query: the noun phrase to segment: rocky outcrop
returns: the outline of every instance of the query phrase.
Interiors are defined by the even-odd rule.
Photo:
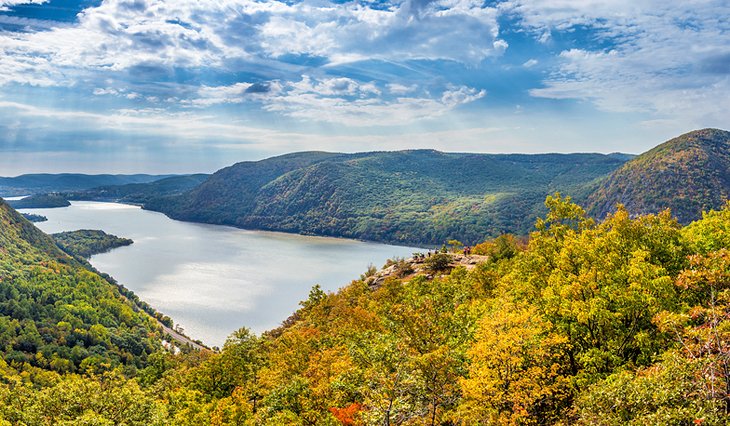
[[[420,275],[424,276],[428,279],[432,279],[436,276],[441,275],[445,275],[455,268],[460,266],[470,270],[474,268],[479,264],[487,261],[490,257],[478,255],[466,255],[458,253],[445,253],[448,259],[447,265],[439,271],[433,271],[429,264],[429,260],[432,256],[443,255],[439,253],[429,256],[427,255],[391,261],[383,268],[372,275],[365,278],[365,282],[372,288],[378,288],[389,278],[393,278],[407,280]]]

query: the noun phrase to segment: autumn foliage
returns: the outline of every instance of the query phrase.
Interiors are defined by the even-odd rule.
[[[353,403],[348,406],[344,408],[340,408],[334,407],[330,408],[329,410],[333,415],[342,425],[349,426],[353,426],[357,424],[357,417],[363,406],[358,403]]]
[[[608,425],[688,424],[721,425],[730,422],[730,207],[705,214],[703,219],[683,228],[668,212],[632,218],[623,208],[598,224],[568,199],[558,195],[547,198],[548,214],[539,220],[527,243],[506,235],[473,248],[488,259],[471,270],[455,267],[448,275],[391,277],[375,288],[358,279],[332,294],[315,287],[294,316],[281,327],[257,337],[244,328],[233,334],[221,352],[179,355],[162,352],[150,355],[148,364],[134,378],[109,380],[98,377],[45,378],[0,364],[0,418],[15,423],[56,406],[52,395],[67,396],[85,380],[96,386],[115,386],[142,402],[129,406],[148,417],[147,424],[288,425],[501,425],[559,424]],[[57,419],[71,422],[103,405],[102,398],[112,402],[122,399],[103,392],[87,400],[67,398],[77,409],[57,411]],[[133,417],[123,424],[141,424]]]

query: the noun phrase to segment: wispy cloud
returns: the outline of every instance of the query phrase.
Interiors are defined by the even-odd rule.
[[[430,131],[381,134],[366,131],[356,134],[341,134],[325,135],[317,133],[260,128],[234,123],[219,123],[210,116],[191,112],[172,114],[162,109],[118,110],[111,114],[82,111],[63,111],[51,108],[43,108],[21,103],[0,101],[0,108],[3,117],[13,116],[15,122],[27,120],[33,122],[43,121],[42,129],[46,131],[49,124],[62,127],[70,122],[101,132],[108,139],[140,134],[161,138],[165,145],[183,147],[196,144],[200,140],[208,141],[208,149],[249,150],[255,149],[264,152],[291,151],[314,148],[335,151],[352,151],[372,149],[386,150],[421,147],[424,142],[437,149],[450,150],[478,150],[487,138],[500,134],[500,147],[494,144],[493,149],[506,152],[513,152],[515,148],[515,139],[509,135],[510,128],[484,127]],[[4,119],[0,119],[0,129],[6,124]],[[348,147],[344,150],[343,143]]]
[[[201,87],[196,98],[184,101],[183,104],[195,107],[208,107],[216,105],[249,102],[259,104],[265,111],[274,112],[305,121],[336,123],[352,127],[406,125],[419,120],[439,117],[462,105],[470,103],[486,96],[486,91],[464,86],[448,86],[437,94],[422,90],[418,93],[417,85],[409,86],[388,84],[382,87],[374,82],[361,82],[347,77],[314,78],[305,74],[301,80],[290,82],[274,81],[256,84],[239,82],[229,86]]]
[[[9,10],[10,7],[23,4],[41,4],[46,3],[50,0],[0,0],[0,10]]]
[[[264,110],[276,112],[300,119],[344,124],[348,126],[382,126],[403,125],[419,120],[442,116],[457,107],[474,101],[486,96],[486,91],[467,87],[448,87],[435,97],[429,93],[414,94],[406,97],[402,87],[396,87],[394,92],[388,93],[390,87],[382,89],[371,83],[359,83],[351,79],[337,78],[318,80],[306,76],[300,81],[283,85],[274,93],[261,99]]]
[[[640,112],[653,114],[660,117],[672,117],[697,122],[726,123],[730,109],[730,79],[730,21],[723,18],[730,15],[730,4],[723,0],[705,0],[681,3],[652,0],[619,0],[557,1],[538,0],[529,2],[511,1],[503,6],[515,13],[519,13],[524,26],[539,35],[552,31],[574,31],[578,25],[586,27],[591,31],[594,46],[578,47],[563,51],[559,56],[559,66],[544,83],[544,87],[530,91],[533,96],[557,99],[580,99],[592,102],[603,110],[611,112]]]

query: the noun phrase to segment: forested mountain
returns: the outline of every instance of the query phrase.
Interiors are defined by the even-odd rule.
[[[370,270],[335,293],[325,293],[315,285],[300,309],[276,329],[257,336],[244,328],[232,334],[220,352],[177,353],[163,349],[152,319],[138,311],[109,283],[60,250],[53,241],[0,201],[0,424],[251,425],[517,425],[530,424],[625,425],[727,425],[730,421],[730,202],[683,227],[668,211],[639,216],[622,207],[598,222],[570,199],[558,194],[548,197],[528,239],[504,235],[475,245],[469,256],[454,242],[449,252],[408,260],[392,259],[382,271]],[[227,181],[253,182],[245,196],[254,201],[267,194],[299,194],[295,182],[307,183],[337,197],[364,177],[378,180],[362,186],[395,188],[400,196],[428,193],[429,184],[458,189],[460,195],[479,192],[474,180],[481,179],[482,191],[495,190],[482,167],[470,167],[456,180],[434,156],[471,156],[418,151],[351,155],[307,153],[256,163],[245,163],[224,170],[187,194],[203,203],[206,192],[218,198],[236,195]],[[511,183],[523,188],[552,176],[550,182],[574,182],[582,166],[573,155],[573,169],[559,156],[548,156],[535,163],[516,155],[511,168],[488,156],[471,160],[498,174],[512,173]],[[595,189],[595,179],[588,173],[576,191]],[[690,147],[707,146],[715,130],[704,139],[686,138]],[[372,201],[364,188],[355,188],[352,200]],[[298,196],[302,206],[319,206],[321,199]],[[609,162],[612,157],[587,155],[584,162]],[[412,163],[432,161],[427,175]],[[199,191],[212,180],[217,193]],[[453,211],[450,220],[459,224],[461,211]],[[534,170],[529,176],[514,170]]]
[[[621,425],[626,424],[726,425],[730,420],[730,204],[683,228],[667,213],[632,218],[623,208],[598,224],[570,200],[557,196],[546,199],[547,210],[526,242],[506,235],[473,247],[473,256],[453,252],[407,261],[394,259],[381,274],[371,270],[333,294],[314,288],[299,310],[277,329],[256,337],[244,328],[232,334],[220,353],[204,352],[177,354],[166,352],[115,357],[132,342],[120,338],[120,329],[129,330],[138,319],[118,297],[102,297],[109,287],[74,266],[48,239],[7,209],[2,209],[2,294],[14,296],[0,303],[4,360],[0,360],[0,420],[15,424],[237,425],[510,425],[535,424]],[[102,362],[74,359],[74,355],[106,356]],[[63,354],[67,346],[73,347],[67,360]],[[104,327],[84,328],[97,321]]]
[[[0,200],[0,345],[3,359],[14,368],[23,370],[25,365],[60,372],[102,371],[119,366],[131,371],[144,365],[147,356],[160,347],[159,338],[154,337],[156,326],[147,315],[136,312],[134,306],[121,295],[118,288],[90,271],[58,248],[53,239],[42,232],[5,203]]]
[[[71,204],[65,197],[58,194],[52,194],[41,194],[31,195],[19,200],[8,200],[7,203],[12,207],[16,209],[37,208],[56,208],[67,207]]]
[[[134,183],[122,185],[111,185],[95,187],[87,190],[71,192],[67,192],[63,194],[68,200],[90,200],[142,204],[152,199],[179,194],[190,190],[197,186],[210,176],[206,174],[193,174],[191,175],[184,175],[165,178],[147,183]]]
[[[173,176],[175,175],[152,175],[144,174],[122,175],[111,175],[107,174],[95,175],[64,173],[62,174],[27,174],[14,177],[0,177],[0,196],[26,195],[53,192],[82,190],[107,185],[120,185],[132,183],[143,183],[150,182]]]
[[[655,213],[667,208],[683,223],[687,223],[700,217],[702,211],[722,206],[730,194],[730,132],[716,129],[704,129],[688,133],[666,142],[628,162],[605,179],[594,193],[590,195],[587,204],[590,213],[601,219],[609,212],[614,210],[617,203],[621,203],[633,214]]]
[[[190,191],[181,195],[150,200],[144,208],[160,211],[176,219],[231,225],[248,228],[344,237],[407,244],[440,244],[452,237],[471,244],[504,232],[527,233],[542,207],[544,195],[558,189],[582,199],[594,188],[594,182],[622,165],[626,159],[623,155],[580,154],[504,155],[444,153],[431,150],[342,154],[312,152],[296,153],[255,162],[243,162],[221,170]]]
[[[104,253],[116,248],[133,244],[132,239],[118,237],[114,235],[108,234],[100,230],[78,230],[56,233],[51,235],[57,245],[67,253],[73,256],[79,256],[87,259],[96,254]]]

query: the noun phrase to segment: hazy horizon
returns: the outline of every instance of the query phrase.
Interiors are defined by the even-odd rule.
[[[100,168],[98,171],[84,171],[60,169],[56,170],[52,167],[47,167],[42,170],[22,172],[10,175],[6,174],[0,174],[0,177],[17,177],[22,175],[39,174],[75,174],[104,175],[128,175],[139,174],[156,175],[179,174],[211,174],[221,169],[240,162],[249,161],[258,161],[278,156],[293,154],[305,151],[295,151],[256,158],[241,160],[233,160],[232,158],[230,163],[226,163],[217,168],[203,171],[199,170],[161,171],[154,169],[135,171],[137,169],[132,169],[129,171],[118,171],[109,169],[103,164],[99,164]],[[517,155],[564,154],[599,154],[608,155],[613,154],[638,155],[642,153],[617,152],[591,152],[587,151],[565,152],[560,152],[550,151],[529,153],[521,152],[474,152],[437,150],[441,152],[457,154],[462,153],[508,155],[513,154]],[[321,151],[336,154],[354,154],[366,152],[404,151],[402,150],[379,150],[375,151]],[[407,150],[429,150],[429,148],[404,149]]]

